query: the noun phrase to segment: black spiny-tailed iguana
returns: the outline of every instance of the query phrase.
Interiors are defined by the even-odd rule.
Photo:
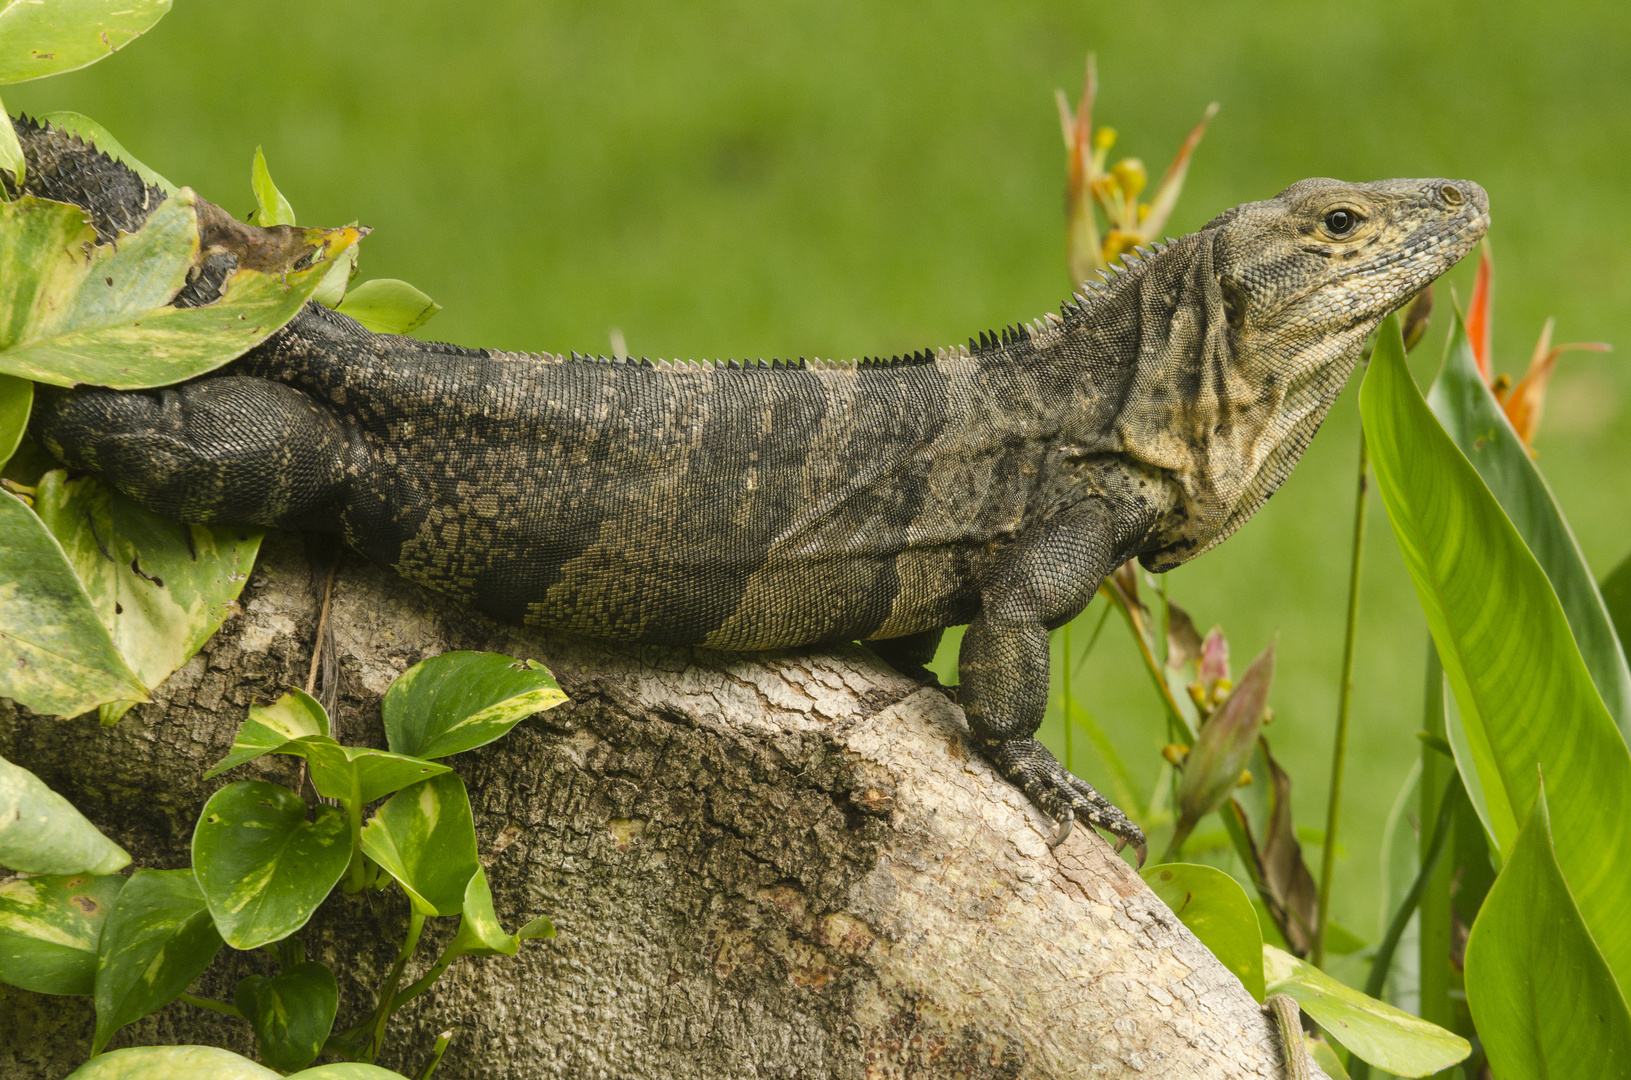
[[[629,641],[756,650],[860,639],[901,669],[922,676],[944,628],[968,623],[960,654],[961,697],[975,741],[997,769],[1059,823],[1056,843],[1078,816],[1143,850],[1140,829],[1034,740],[1048,694],[1048,632],[1078,615],[1109,571],[1130,558],[1163,572],[1212,547],[1238,528],[1286,478],[1358,359],[1363,340],[1382,318],[1459,260],[1488,228],[1486,193],[1474,183],[1434,178],[1355,184],[1313,178],[1220,215],[1196,233],[1141,253],[1043,319],[954,347],[879,362],[659,363],[466,349],[376,333],[315,304],[228,368],[181,385],[141,393],[84,388],[46,398],[33,421],[34,435],[69,467],[97,472],[148,508],[175,519],[331,531],[378,564],[503,619]],[[84,206],[104,240],[137,226],[165,195],[69,137],[20,121],[28,191]],[[177,303],[208,303],[235,252],[214,253]]]

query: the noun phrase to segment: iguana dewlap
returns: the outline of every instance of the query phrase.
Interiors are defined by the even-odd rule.
[[[1315,178],[1220,215],[1199,232],[1142,253],[1047,317],[962,346],[879,362],[659,363],[475,350],[374,333],[316,304],[228,368],[185,384],[140,393],[83,388],[42,401],[32,430],[69,467],[99,473],[146,507],[175,519],[331,531],[376,563],[504,619],[627,641],[753,650],[862,639],[900,668],[921,674],[945,627],[968,624],[960,655],[961,698],[976,742],[997,768],[1067,830],[1077,816],[1143,849],[1139,828],[1034,740],[1048,697],[1048,632],[1078,615],[1109,571],[1132,557],[1161,572],[1201,553],[1236,530],[1286,477],[1358,360],[1363,340],[1379,321],[1460,259],[1487,229],[1487,196],[1476,183],[1436,179],[1351,184]],[[109,160],[22,122],[29,191],[83,205],[108,239],[164,197]],[[206,275],[193,285],[189,304],[213,299]]]

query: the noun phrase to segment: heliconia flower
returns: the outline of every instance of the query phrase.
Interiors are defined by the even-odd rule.
[[[1485,240],[1465,322],[1470,344],[1480,373],[1496,398],[1501,403],[1509,421],[1533,457],[1532,441],[1543,413],[1546,389],[1560,355],[1568,351],[1609,352],[1612,346],[1599,342],[1581,342],[1552,345],[1555,318],[1547,318],[1524,376],[1514,385],[1508,375],[1493,375],[1491,336],[1492,329],[1493,263],[1488,244]]]
[[[1063,90],[1055,91],[1067,156],[1067,247],[1072,281],[1078,284],[1131,249],[1159,238],[1179,198],[1193,152],[1219,105],[1212,101],[1200,122],[1192,130],[1146,204],[1138,201],[1148,182],[1148,174],[1140,158],[1125,158],[1106,170],[1107,155],[1117,138],[1114,128],[1092,129],[1092,110],[1097,90],[1096,57],[1088,55],[1081,102],[1073,112]],[[1105,217],[1106,229],[1101,235],[1095,209]]]

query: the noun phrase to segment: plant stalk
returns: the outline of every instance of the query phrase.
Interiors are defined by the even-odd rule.
[[[1368,449],[1362,428],[1359,440],[1359,465],[1356,489],[1354,521],[1344,646],[1339,687],[1339,696],[1316,916],[1310,959],[1315,966],[1323,968],[1338,826],[1341,794],[1351,707],[1351,695],[1368,496]]]
[[[397,959],[381,991],[375,1015],[372,1019],[374,1029],[367,1060],[371,1062],[376,1059],[382,1047],[385,1028],[389,1018],[395,1009],[395,995],[406,964],[418,947],[426,916],[415,910],[410,917],[409,929]]]
[[[220,1013],[240,1019],[246,1019],[241,1011],[234,1005],[208,998],[196,996],[184,991],[178,995],[179,1000],[196,1007]]]

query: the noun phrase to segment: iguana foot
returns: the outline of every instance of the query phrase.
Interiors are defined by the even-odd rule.
[[[1017,786],[1042,810],[1058,822],[1058,829],[1048,843],[1054,848],[1070,834],[1074,820],[1080,818],[1115,837],[1118,852],[1131,843],[1141,868],[1148,853],[1146,839],[1141,830],[1088,783],[1072,774],[1037,740],[1028,738],[1002,740],[986,750],[1000,774]]]

